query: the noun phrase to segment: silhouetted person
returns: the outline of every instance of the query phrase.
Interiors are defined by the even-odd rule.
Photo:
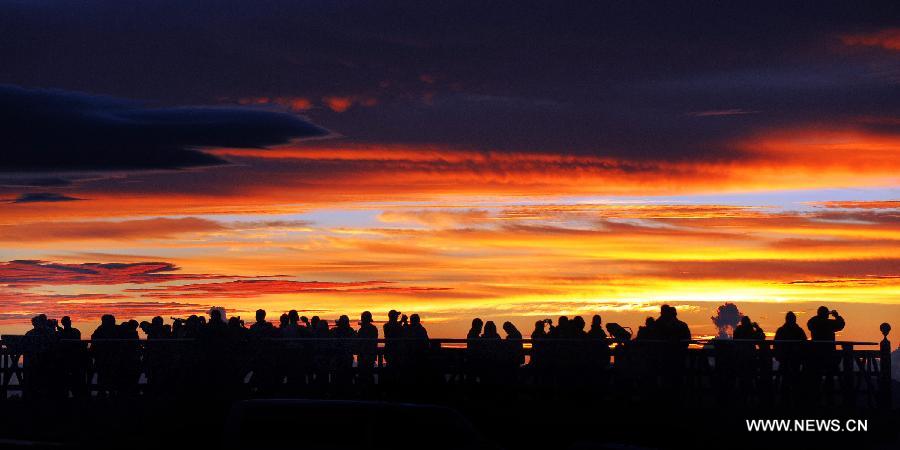
[[[652,317],[647,317],[645,321],[645,325],[639,327],[635,339],[639,341],[654,340],[659,339],[656,327],[656,320]]]
[[[214,308],[209,311],[210,320],[207,323],[204,329],[204,334],[207,339],[221,341],[227,337],[227,324],[222,315],[221,310]]]
[[[409,324],[406,333],[407,337],[421,341],[426,341],[429,339],[427,331],[421,322],[420,316],[417,314],[412,314],[409,318]]]
[[[660,316],[656,321],[656,328],[659,334],[659,338],[669,341],[679,343],[683,348],[687,348],[691,335],[688,325],[684,322],[677,318],[677,312],[676,308],[666,305],[662,305]]]
[[[140,376],[140,347],[138,329],[140,324],[136,320],[132,319],[122,323],[119,327],[119,336],[120,341],[117,346],[119,350],[118,354],[117,375],[117,388],[120,394],[136,395],[138,390],[138,383]]]
[[[809,319],[807,323],[807,327],[810,331],[811,339],[815,341],[835,341],[836,337],[836,332],[843,330],[845,323],[844,319],[840,316],[836,310],[829,311],[826,306],[820,306],[817,311],[817,315]],[[829,315],[835,317],[830,320]]]
[[[245,334],[248,330],[245,328],[244,323],[239,317],[230,317],[227,322],[227,326],[229,333],[229,337],[233,340],[242,340],[245,336]]]
[[[274,337],[275,331],[274,327],[270,322],[266,321],[266,311],[262,309],[258,309],[255,314],[256,321],[250,326],[250,334],[255,338],[267,338]]]
[[[517,329],[513,323],[507,321],[503,323],[502,327],[507,336],[506,335],[506,339],[511,340],[521,340],[523,337],[522,333]]]
[[[588,358],[592,366],[591,370],[602,370],[607,368],[609,364],[611,353],[607,339],[607,334],[603,329],[602,320],[600,315],[593,315],[589,331],[587,332],[587,336],[590,340]]]
[[[542,339],[547,337],[547,333],[545,327],[546,324],[549,319],[542,320],[536,321],[534,325],[534,329],[531,334],[531,339]]]
[[[807,336],[804,330],[798,325],[796,316],[794,312],[790,311],[786,313],[785,322],[782,326],[777,329],[774,338],[775,341],[803,341],[807,340]]]
[[[352,329],[348,315],[341,315],[335,324],[335,326],[331,331],[331,337],[335,338],[334,352],[333,357],[333,364],[335,372],[334,383],[340,386],[348,385],[352,380],[353,352],[353,346],[357,335],[356,331]]]
[[[81,331],[72,326],[71,318],[68,316],[63,316],[60,321],[61,327],[58,328],[57,335],[60,340],[60,361],[64,386],[66,391],[71,391],[73,396],[77,398],[85,397],[87,393],[86,377],[87,373],[87,365],[86,344],[81,341]]]
[[[466,355],[466,377],[469,382],[473,382],[481,376],[487,362],[488,355],[486,353],[486,348],[480,340],[484,329],[484,322],[479,318],[474,318],[471,322],[471,327],[467,334]]]
[[[45,314],[40,314],[31,318],[32,329],[26,332],[26,345],[24,349],[24,371],[26,392],[25,396],[31,398],[39,398],[60,395],[58,383],[59,374],[55,373],[54,351],[56,336],[51,323]]]
[[[62,316],[60,323],[62,326],[59,330],[58,334],[60,339],[71,340],[81,340],[81,332],[77,328],[73,328],[72,325],[71,318],[68,316]]]
[[[97,384],[101,389],[105,389],[111,392],[114,390],[117,360],[116,342],[105,342],[111,340],[119,339],[119,332],[115,317],[111,315],[107,314],[101,317],[101,323],[91,336],[92,344],[91,348],[94,355],[97,373]]]
[[[796,314],[790,310],[785,317],[785,323],[777,329],[774,337],[775,345],[774,349],[776,358],[779,364],[779,371],[781,375],[783,387],[782,393],[790,401],[798,397],[794,391],[802,389],[799,376],[803,360],[803,345],[807,338],[805,331],[798,325]]]
[[[273,324],[266,320],[267,313],[263,308],[255,311],[255,321],[249,329],[250,344],[254,350],[250,365],[252,372],[251,384],[263,394],[267,395],[276,392],[281,380],[280,371],[283,367],[279,358],[283,352],[284,347],[281,342],[271,341],[275,337],[280,336],[280,330],[276,329]],[[286,322],[288,316],[284,316]]]
[[[483,321],[479,318],[474,318],[471,323],[471,327],[467,334],[467,339],[474,339],[479,338],[482,332],[484,326]]]
[[[548,335],[545,326],[551,319],[543,319],[535,322],[534,329],[531,334],[532,344],[532,350],[531,359],[529,364],[537,370],[537,376],[541,377],[546,375],[541,371],[547,367],[547,348],[545,340],[547,339]]]
[[[158,316],[153,317],[149,323],[145,322],[145,326],[143,322],[141,328],[146,335],[148,340],[152,340],[167,339],[172,337],[171,328],[165,325],[162,317]]]
[[[404,329],[404,337],[407,339],[405,343],[407,356],[410,364],[420,371],[428,367],[429,361],[428,361],[430,346],[430,342],[426,328],[421,324],[421,320],[419,314],[413,314],[409,316],[409,324]]]
[[[333,347],[330,339],[331,335],[327,320],[314,317],[315,328],[311,330],[314,341],[312,364],[311,370],[314,375],[314,381],[319,389],[323,389],[328,382]]]
[[[349,317],[346,315],[341,315],[335,323],[335,327],[331,331],[331,336],[335,338],[341,339],[354,338],[356,337],[356,331],[351,328],[350,323]]]
[[[524,355],[522,339],[523,339],[522,333],[517,329],[513,323],[507,321],[503,323],[502,327],[506,335],[508,351],[511,355],[512,364],[517,367],[524,363],[525,355]]]
[[[845,322],[835,309],[830,311],[826,306],[820,306],[817,310],[817,314],[808,320],[807,324],[812,342],[808,360],[811,374],[816,377],[825,376],[824,383],[826,395],[826,400],[830,401],[830,393],[833,388],[833,377],[840,361],[840,356],[835,350],[834,345],[824,344],[828,342],[833,343],[836,339],[836,333],[845,327]],[[828,317],[833,315],[833,319]]]
[[[283,324],[280,330],[281,332],[281,337],[285,338],[294,339],[302,337],[301,334],[301,328],[299,324],[299,313],[295,310],[290,310],[287,315],[287,322]]]
[[[501,344],[501,337],[498,332],[495,322],[489,320],[484,323],[482,333],[478,341],[473,343],[472,353],[477,364],[477,372],[482,382],[491,385],[497,385],[500,381],[500,371],[505,362],[504,359],[503,347]]]
[[[201,369],[195,374],[199,377],[193,379],[193,383],[202,383],[206,388],[220,393],[227,392],[233,374],[233,370],[231,362],[235,354],[236,350],[230,339],[230,333],[221,308],[211,308],[208,313],[210,318],[201,328],[197,341],[198,357]]]
[[[176,352],[183,353],[174,343],[169,341],[173,336],[172,327],[165,325],[162,316],[155,316],[148,322],[142,322],[140,327],[147,337],[147,341],[145,345],[145,363],[148,388],[156,394],[164,394],[176,382],[174,377]]]
[[[595,339],[606,339],[607,335],[603,328],[602,324],[602,320],[600,315],[593,315],[591,323],[590,328],[588,332],[588,337]]]
[[[665,304],[661,306],[660,316],[656,321],[656,327],[660,339],[665,341],[661,344],[650,345],[655,350],[662,382],[660,397],[668,403],[677,403],[679,399],[683,372],[685,368],[686,351],[692,335],[686,323],[678,319],[676,308]]]
[[[484,326],[483,335],[482,333],[481,338],[486,339],[499,339],[501,338],[497,330],[496,324],[492,321],[487,321]]]
[[[765,340],[765,333],[757,323],[752,321],[748,316],[743,316],[740,321],[739,325],[734,330],[733,335],[733,339],[738,340]]]
[[[758,324],[751,321],[750,316],[743,316],[739,324],[734,330],[733,335],[734,343],[733,347],[735,354],[733,355],[735,371],[739,385],[739,395],[746,399],[752,391],[760,392],[753,385],[756,378],[757,369],[760,363],[756,349],[756,343],[747,341],[760,341],[761,345],[765,338],[764,332]],[[768,364],[772,363],[767,354],[765,360]],[[764,351],[762,346],[760,352]]]
[[[388,319],[383,326],[383,332],[385,340],[384,349],[384,358],[387,364],[398,366],[402,364],[401,355],[403,343],[397,339],[402,338],[404,333],[402,325],[398,320],[401,312],[394,310],[390,310],[388,314]]]
[[[548,337],[553,338],[567,338],[571,336],[569,318],[566,316],[560,316],[557,321],[557,325],[555,327],[551,322],[549,325]]]
[[[571,337],[580,339],[587,337],[587,332],[585,331],[586,323],[584,319],[580,316],[575,316],[571,321]]]
[[[357,366],[359,370],[359,383],[365,385],[370,385],[374,383],[374,369],[377,358],[377,349],[378,329],[374,324],[372,313],[368,311],[364,311],[361,315],[357,335],[360,340],[359,345],[357,362]]]

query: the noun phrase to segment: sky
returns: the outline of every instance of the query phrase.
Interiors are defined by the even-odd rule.
[[[896,2],[791,2],[273,1],[34,1],[0,1],[0,196],[0,333],[22,333],[33,314],[70,315],[79,327],[90,332],[105,312],[118,318],[181,317],[219,306],[249,321],[260,306],[273,318],[290,309],[330,319],[369,310],[381,321],[390,309],[419,313],[433,337],[463,337],[471,318],[513,322],[527,335],[539,318],[593,314],[635,329],[664,303],[673,304],[698,338],[717,333],[711,317],[724,302],[733,302],[771,335],[791,310],[804,322],[820,304],[842,312],[849,324],[840,338],[875,342],[881,321],[900,325],[900,7]]]

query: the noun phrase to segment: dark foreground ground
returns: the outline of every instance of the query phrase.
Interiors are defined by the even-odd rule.
[[[475,396],[453,396],[430,402],[444,404],[437,412],[391,401],[388,408],[372,408],[386,403],[339,402],[316,400],[303,403],[300,408],[286,407],[277,401],[263,400],[254,410],[240,409],[243,418],[236,419],[235,402],[222,399],[218,392],[197,392],[194,397],[162,400],[136,399],[95,399],[54,403],[34,403],[12,398],[0,403],[0,448],[144,448],[163,449],[200,448],[283,449],[436,449],[471,448],[532,449],[630,449],[656,448],[735,449],[900,449],[900,412],[895,408],[890,414],[869,409],[851,410],[824,406],[791,410],[751,409],[739,407],[685,406],[585,400],[575,393],[546,400],[536,398],[511,400],[486,393]],[[866,420],[868,431],[748,432],[745,420],[766,418],[801,419],[838,419],[843,426],[847,419]],[[460,414],[474,429],[456,421]],[[900,390],[895,382],[895,396]]]

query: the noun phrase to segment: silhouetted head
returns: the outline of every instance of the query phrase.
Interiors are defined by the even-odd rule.
[[[139,327],[139,323],[136,319],[132,319],[122,324],[125,325],[128,329],[136,331]]]
[[[283,313],[279,318],[279,322],[281,326],[287,326],[289,322],[289,318],[287,314],[285,313]]]
[[[267,312],[263,309],[257,309],[255,315],[257,323],[258,322],[264,322],[266,318]]]
[[[222,311],[217,308],[211,308],[209,311],[209,315],[211,323],[212,322],[222,322],[225,320],[222,316]]]
[[[155,326],[163,326],[164,322],[163,318],[160,316],[156,316],[151,319],[151,324]]]
[[[817,316],[825,318],[829,315],[829,311],[827,307],[825,306],[820,306],[817,310]]]
[[[415,325],[416,325],[420,324],[421,320],[419,315],[417,314],[411,314],[413,315],[409,316],[409,320],[410,324]]]
[[[751,323],[751,318],[750,320],[749,316],[743,316],[740,321],[740,324],[745,327],[750,327]]]
[[[545,325],[545,321],[543,320],[539,320],[535,322],[535,331],[544,331]]]
[[[115,326],[116,322],[116,320],[114,316],[110,314],[106,314],[101,316],[101,324],[105,326]]]
[[[369,324],[373,322],[373,317],[371,312],[369,311],[365,311],[361,313],[360,319],[361,323],[365,324]]]
[[[230,317],[228,321],[228,325],[231,327],[236,328],[240,328],[241,326],[241,321],[239,317]]]
[[[564,328],[569,325],[569,318],[566,316],[560,316],[558,320],[558,327]]]
[[[471,326],[472,330],[481,331],[483,328],[484,324],[481,318],[474,318],[471,323]]]
[[[508,335],[513,334],[520,334],[518,330],[513,323],[507,321],[503,323],[502,327],[503,329]]]
[[[42,315],[36,315],[38,316],[34,316],[31,320],[31,324],[32,324],[34,328],[44,327],[45,325],[45,319],[42,319]]]
[[[600,315],[595,315],[592,317],[591,326],[593,328],[600,328],[602,325],[602,320]]]
[[[796,324],[797,322],[797,318],[794,312],[790,311],[786,313],[785,318],[785,323],[790,324]]]
[[[585,321],[584,320],[581,316],[576,316],[571,320],[573,329],[580,331],[583,331],[586,325]]]
[[[645,320],[645,325],[649,327],[655,325],[655,319],[652,317],[647,317]]]
[[[350,327],[350,321],[348,316],[346,315],[341,315],[336,322],[336,325],[339,327],[346,328]]]
[[[315,315],[310,319],[310,323],[313,328],[317,327],[320,320],[319,316]]]
[[[497,328],[494,322],[489,320],[484,325],[484,330],[483,335],[486,336],[492,336],[497,335]]]
[[[64,328],[70,328],[72,324],[71,319],[69,316],[63,316],[60,321]]]
[[[390,310],[388,314],[388,319],[391,321],[396,321],[400,314],[400,312],[395,310]]]
[[[289,322],[293,324],[295,324],[299,322],[299,316],[298,311],[294,310],[290,310],[288,313]]]
[[[675,308],[667,304],[665,304],[661,306],[660,313],[660,317],[663,318],[663,317],[668,318],[674,318],[677,316],[677,312]]]

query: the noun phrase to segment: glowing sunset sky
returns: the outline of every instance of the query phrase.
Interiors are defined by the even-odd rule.
[[[381,320],[389,309],[421,313],[433,337],[462,337],[472,317],[513,321],[527,334],[537,318],[594,314],[634,328],[663,303],[673,304],[697,336],[714,334],[710,318],[718,305],[730,300],[772,333],[789,309],[808,316],[822,303],[843,312],[849,324],[842,338],[875,341],[880,321],[900,326],[900,30],[892,2],[816,4],[814,8],[756,2],[744,9],[729,2],[674,4],[582,2],[312,2],[266,1],[250,2],[15,2],[0,6],[0,147],[0,333],[22,332],[32,314],[70,315],[87,330],[107,311],[122,319],[197,314],[216,304],[248,320],[259,306],[274,316],[293,308],[330,319],[370,309]]]

